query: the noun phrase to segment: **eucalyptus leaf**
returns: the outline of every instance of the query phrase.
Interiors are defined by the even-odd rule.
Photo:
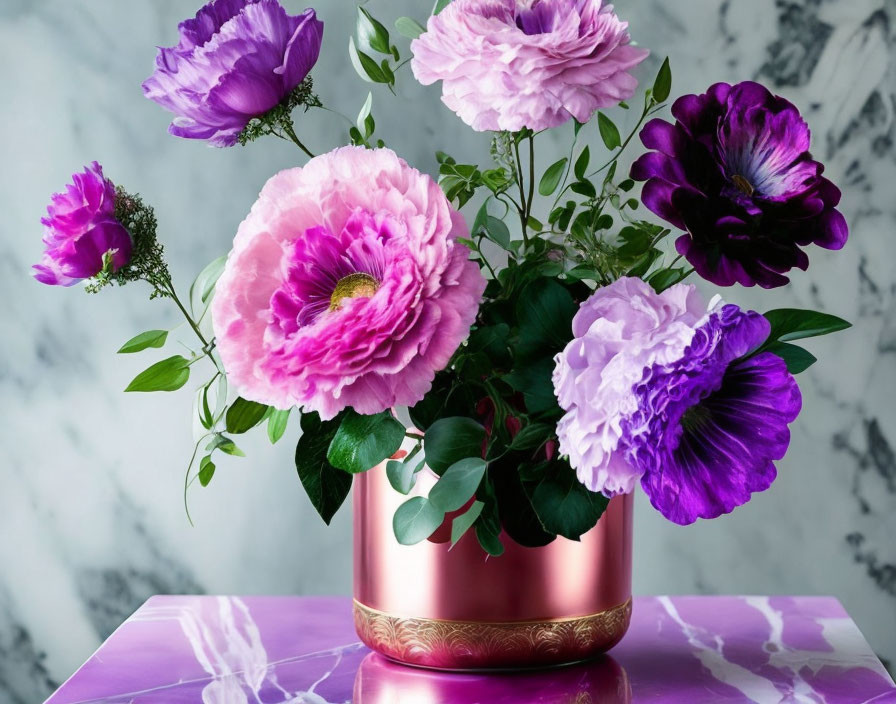
[[[396,453],[405,437],[405,427],[388,412],[384,412],[374,415],[361,415],[352,410],[347,410],[328,450],[327,459],[333,466],[353,474],[366,472]]]
[[[419,458],[409,458],[404,461],[395,460],[391,460],[387,463],[386,472],[389,481],[394,490],[404,495],[408,494],[414,486],[416,475],[423,467],[425,460],[424,456]]]
[[[479,517],[485,505],[483,502],[475,501],[467,511],[453,520],[451,527],[451,546],[453,547],[474,524]]]
[[[269,410],[269,406],[238,397],[230,406],[227,411],[225,419],[227,432],[234,434],[241,434],[246,432],[262,422]]]
[[[301,418],[302,435],[297,444],[295,456],[295,463],[300,480],[312,504],[324,521],[329,524],[349,493],[353,476],[332,466],[327,460],[327,454],[331,441],[340,427],[341,417],[328,421],[322,421],[317,413],[304,413]]]
[[[486,231],[490,240],[505,250],[509,250],[511,239],[511,235],[509,229],[505,223],[498,218],[489,215],[486,219]]]
[[[564,157],[550,166],[545,172],[541,179],[538,187],[539,193],[543,196],[550,196],[556,191],[564,175],[568,159]]]
[[[164,330],[151,330],[142,333],[130,339],[118,350],[118,354],[127,354],[139,352],[151,348],[159,348],[163,347],[167,339],[168,331]]]
[[[136,376],[126,388],[124,392],[149,392],[164,391],[168,392],[178,390],[186,384],[190,376],[190,362],[182,356],[177,355],[158,362],[154,364]]]
[[[438,474],[442,474],[457,462],[468,458],[481,456],[486,435],[484,427],[473,419],[462,417],[451,417],[438,420],[427,429],[424,439],[424,449],[429,467]]]
[[[446,513],[459,510],[472,498],[484,475],[487,465],[485,461],[477,457],[469,457],[454,464],[446,470],[431,490],[429,496],[429,501],[438,509]]]
[[[399,507],[393,517],[393,531],[399,543],[403,545],[415,545],[430,537],[444,522],[445,514],[439,510],[426,498],[417,496],[410,499]]]

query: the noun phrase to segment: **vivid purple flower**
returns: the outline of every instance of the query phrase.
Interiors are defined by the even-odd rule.
[[[801,395],[796,382],[781,358],[770,351],[747,357],[767,339],[771,328],[767,320],[756,312],[745,312],[733,305],[724,305],[696,330],[693,340],[681,358],[669,364],[656,364],[646,370],[642,382],[634,389],[638,410],[623,425],[629,461],[643,472],[641,483],[653,506],[671,521],[686,526],[700,518],[713,519],[749,501],[752,493],[767,490],[777,475],[773,461],[783,458],[791,441],[788,424],[795,420],[801,410]]]
[[[746,82],[733,86],[722,83],[711,86],[705,95],[686,95],[673,104],[674,125],[656,118],[646,125],[640,136],[646,147],[655,150],[641,157],[632,167],[632,178],[646,181],[641,199],[650,210],[687,233],[677,240],[676,247],[702,277],[718,285],[759,285],[767,289],[789,283],[785,273],[794,268],[807,269],[809,256],[800,248],[812,244],[835,250],[843,247],[848,237],[848,226],[837,208],[841,193],[823,174],[824,167],[810,156],[810,131],[796,107],[756,83]]]
[[[396,405],[414,405],[429,391],[436,372],[444,368],[467,334],[476,314],[486,281],[457,237],[469,235],[463,219],[431,178],[408,166],[390,150],[346,147],[310,160],[305,167],[284,171],[270,180],[237,235],[224,272],[217,285],[212,311],[218,349],[229,376],[245,398],[282,408],[298,405],[329,420],[347,406],[363,414],[374,414]]]
[[[628,72],[646,58],[649,52],[631,46],[626,23],[620,20],[603,0],[455,0],[437,15],[430,18],[426,32],[412,43],[412,68],[417,80],[426,85],[443,80],[443,102],[476,131],[519,130],[526,127],[537,131],[561,125],[573,118],[586,123],[595,110],[615,105],[633,96],[638,81]]]
[[[679,285],[659,294],[638,279],[624,278],[599,290],[583,304],[573,324],[574,339],[558,357],[553,381],[560,406],[567,412],[558,425],[559,446],[587,488],[609,495],[632,491],[638,478],[654,506],[669,519],[681,525],[727,513],[749,500],[752,493],[768,488],[776,476],[773,462],[784,456],[790,441],[788,424],[796,418],[801,406],[800,391],[782,359],[769,351],[750,356],[767,339],[771,326],[763,316],[713,301],[707,309],[693,286]]]
[[[81,173],[74,174],[65,192],[54,194],[47,210],[47,217],[43,218],[45,252],[40,263],[33,266],[35,278],[43,284],[68,286],[95,276],[104,270],[106,254],[110,255],[113,272],[128,264],[132,250],[132,237],[115,216],[115,202],[116,192],[114,184],[103,176],[102,166],[94,162]]]
[[[173,135],[193,139],[205,139],[215,146],[232,146],[249,121],[276,106],[304,80],[319,58],[324,24],[317,19],[314,9],[309,9],[297,16],[289,16],[277,0],[213,0],[198,11],[194,19],[179,24],[180,40],[176,47],[158,49],[155,72],[143,84],[144,95],[176,115],[168,131]]]

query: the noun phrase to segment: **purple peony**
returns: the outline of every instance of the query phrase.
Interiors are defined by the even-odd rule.
[[[95,276],[106,268],[108,259],[114,272],[129,263],[132,250],[132,237],[115,216],[115,202],[116,192],[114,184],[104,177],[101,166],[94,162],[82,172],[72,175],[73,183],[67,186],[66,191],[53,195],[47,210],[48,216],[43,218],[45,251],[40,263],[33,266],[35,278],[43,284],[69,286]]]
[[[656,150],[641,157],[632,167],[632,178],[646,181],[642,200],[650,210],[687,233],[678,239],[676,246],[702,277],[720,286],[738,284],[771,288],[789,283],[785,273],[796,267],[805,270],[809,259],[801,248],[814,243],[828,249],[842,249],[848,237],[847,223],[837,208],[841,192],[823,176],[824,167],[810,156],[810,131],[796,107],[754,82],[745,82],[737,85],[715,84],[703,95],[687,95],[677,100],[672,109],[676,124],[657,119],[648,123],[640,135],[646,147]]]
[[[282,101],[304,80],[317,61],[322,43],[323,26],[311,8],[297,16],[289,16],[277,0],[213,0],[201,9],[194,19],[181,22],[179,45],[169,48],[159,48],[155,72],[143,84],[144,95],[176,115],[169,129],[172,135],[193,139],[205,139],[217,147],[232,146],[251,119],[265,113]]]
[[[574,117],[581,122],[588,122],[595,110],[615,105],[633,96],[638,81],[628,72],[645,59],[649,52],[631,46],[626,23],[620,20],[603,0],[455,0],[440,13],[429,20],[427,31],[412,43],[412,68],[417,80],[426,85],[443,80],[443,102],[476,131],[519,130],[525,127],[538,131],[563,124]]]
[[[330,419],[348,406],[363,414],[373,414],[397,405],[412,405],[420,401],[470,331],[486,282],[458,237],[469,235],[463,219],[432,179],[407,165],[390,150],[347,147],[311,159],[305,167],[284,171],[270,180],[239,231],[224,272],[218,283],[212,309],[218,349],[229,376],[245,398],[285,409],[297,405]]]
[[[773,461],[783,458],[791,441],[788,424],[795,420],[801,409],[801,394],[783,359],[768,351],[746,358],[766,340],[771,329],[767,320],[756,312],[745,312],[732,304],[715,311],[696,331],[690,345],[676,362],[654,365],[644,372],[644,380],[633,389],[639,410],[623,423],[627,459],[643,473],[641,483],[653,506],[671,521],[685,526],[701,518],[715,518],[749,501],[752,493],[767,490],[777,476]]]
[[[788,426],[797,416],[802,404],[798,386],[781,358],[769,352],[749,356],[766,341],[771,327],[763,316],[731,305],[711,304],[707,310],[694,286],[678,285],[659,295],[638,279],[624,278],[596,292],[581,308],[574,322],[574,339],[558,357],[553,381],[560,406],[567,412],[558,425],[560,447],[587,488],[609,495],[631,491],[638,478],[654,506],[665,516],[680,525],[721,515],[748,501],[752,493],[768,488],[776,476],[773,461],[783,457],[790,441]]]

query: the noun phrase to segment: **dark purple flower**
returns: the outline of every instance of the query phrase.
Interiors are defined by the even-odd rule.
[[[673,363],[648,367],[641,383],[634,388],[639,410],[623,423],[623,436],[627,438],[627,459],[643,472],[641,483],[653,506],[674,523],[685,525],[702,518],[714,518],[749,501],[752,493],[767,489],[777,476],[773,461],[784,457],[790,441],[788,424],[796,418],[802,405],[798,386],[780,356],[766,352],[747,357],[767,339],[771,328],[767,320],[756,312],[745,312],[733,305],[726,305],[710,315],[705,324],[698,328],[683,355]]]
[[[796,107],[756,83],[746,82],[733,86],[722,83],[711,86],[705,95],[685,95],[673,104],[674,125],[656,118],[645,126],[640,138],[651,151],[633,164],[632,177],[645,182],[642,200],[650,210],[687,233],[677,240],[676,247],[702,277],[720,286],[738,284],[771,288],[789,283],[785,273],[796,267],[805,270],[809,259],[801,247],[814,243],[828,249],[842,249],[848,237],[847,223],[837,209],[841,192],[823,176],[824,167],[810,156],[810,132]]]
[[[103,176],[102,167],[95,161],[82,172],[73,175],[73,183],[67,186],[66,192],[54,194],[47,210],[48,216],[41,220],[45,231],[43,240],[46,250],[40,263],[33,266],[35,279],[45,284],[68,286],[97,275],[107,267],[107,254],[113,272],[129,263],[132,250],[132,239],[127,230],[115,217],[115,186]]]
[[[159,48],[155,72],[143,84],[144,95],[177,115],[168,130],[175,136],[194,139],[207,139],[213,146],[232,146],[251,119],[265,113],[282,101],[306,78],[318,59],[323,35],[323,23],[317,19],[313,9],[309,9],[297,16],[289,16],[277,0],[213,0],[199,11],[195,18],[180,23],[180,44],[171,48]]]

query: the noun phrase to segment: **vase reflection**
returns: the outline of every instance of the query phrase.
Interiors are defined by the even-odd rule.
[[[375,653],[371,653],[363,661],[357,673],[354,686],[353,704],[431,704],[445,702],[456,704],[630,704],[632,700],[630,684],[625,670],[608,655],[587,663],[548,670],[507,673],[447,673],[414,668],[394,663]]]

